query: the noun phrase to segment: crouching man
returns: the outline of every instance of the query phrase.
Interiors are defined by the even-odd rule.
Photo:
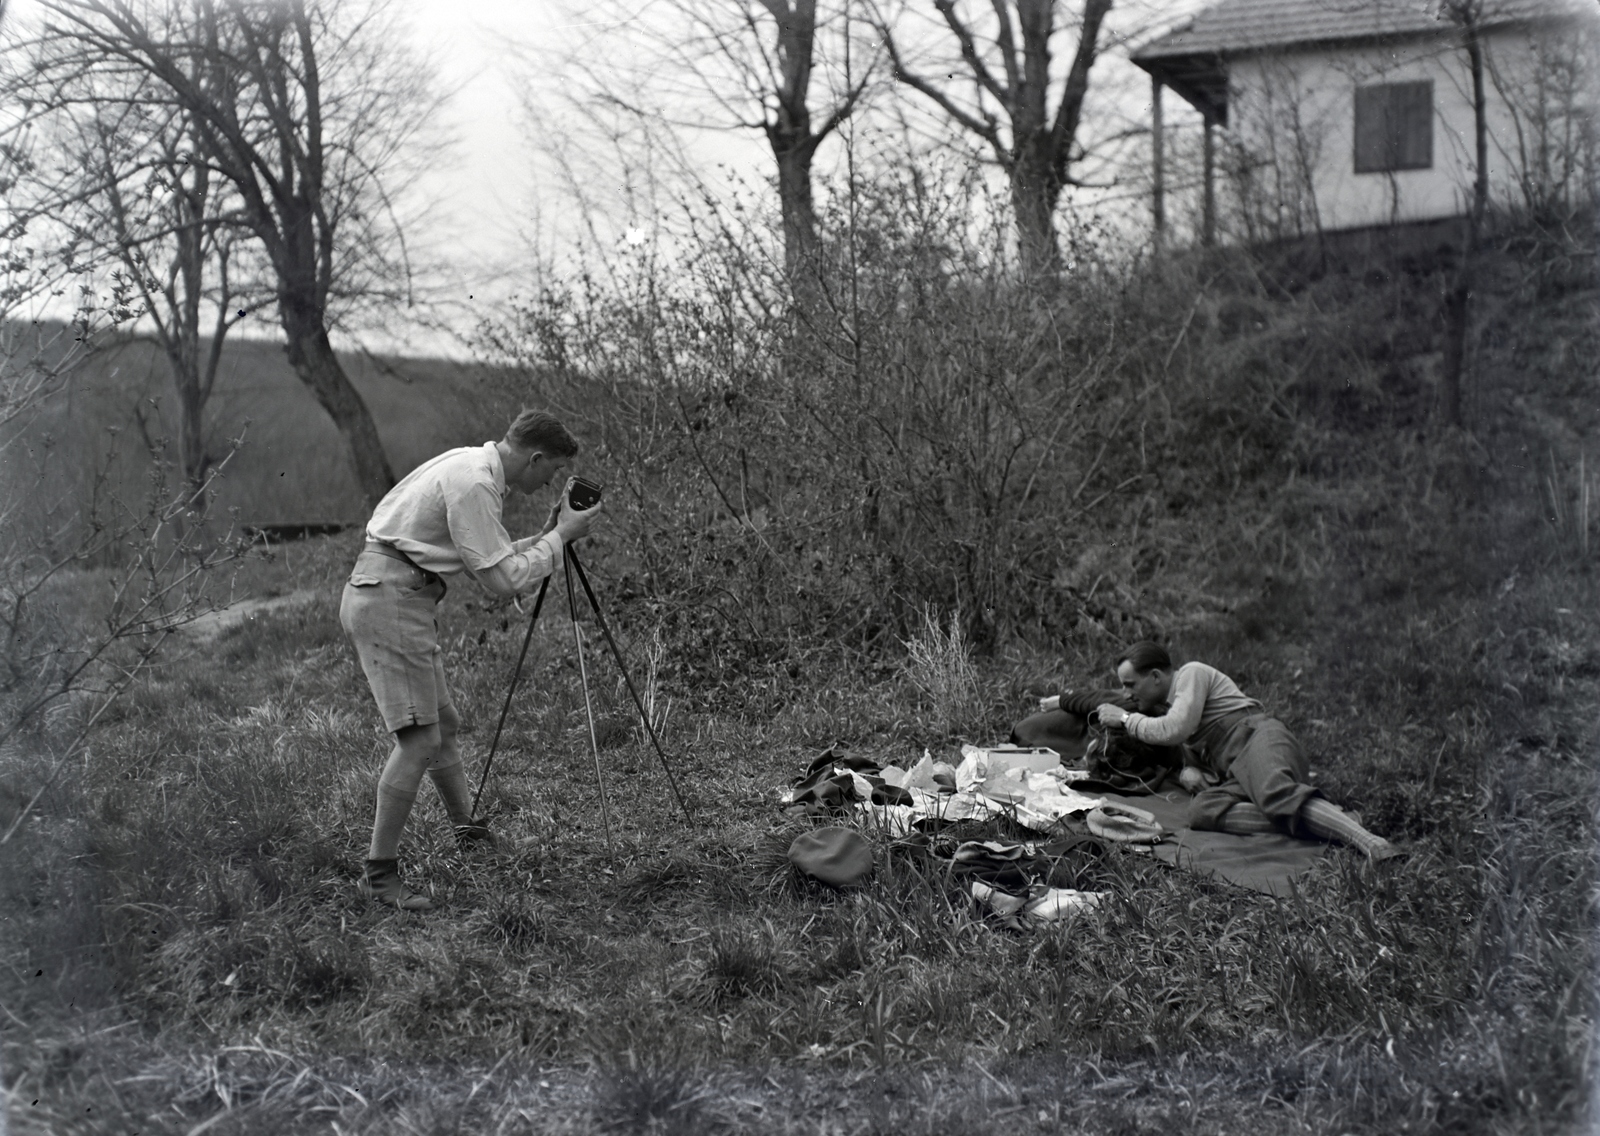
[[[578,443],[560,422],[547,413],[523,410],[500,441],[446,451],[415,469],[382,499],[367,525],[365,545],[343,590],[340,615],[394,745],[378,779],[374,824],[361,889],[374,901],[408,910],[430,910],[432,900],[407,888],[398,871],[398,844],[426,771],[438,791],[461,845],[489,840],[487,825],[474,816],[457,740],[460,721],[444,678],[436,609],[446,592],[445,577],[466,572],[498,596],[516,595],[552,574],[561,562],[565,543],[587,535],[602,507],[573,511],[564,492],[543,533],[512,543],[502,523],[503,498],[509,486],[530,494],[549,483],[578,453]]]
[[[1260,702],[1245,695],[1229,677],[1207,663],[1189,662],[1174,670],[1168,652],[1158,644],[1146,641],[1134,644],[1118,661],[1117,673],[1123,690],[1138,708],[1131,711],[1108,701],[1096,710],[1101,723],[1124,727],[1130,736],[1154,746],[1187,745],[1200,764],[1184,768],[1181,779],[1195,794],[1190,813],[1191,828],[1239,833],[1278,832],[1343,841],[1378,861],[1400,854],[1395,845],[1363,828],[1354,817],[1327,800],[1309,783],[1307,763],[1299,742],[1281,721],[1266,714]]]

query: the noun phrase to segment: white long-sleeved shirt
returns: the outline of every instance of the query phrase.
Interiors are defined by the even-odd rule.
[[[1198,662],[1182,664],[1174,673],[1169,698],[1169,709],[1162,715],[1130,714],[1125,727],[1130,735],[1148,744],[1170,746],[1188,743],[1204,750],[1220,739],[1211,737],[1212,728],[1224,719],[1242,710],[1253,711],[1263,710],[1260,702],[1245,695],[1232,679],[1210,665]]]
[[[501,521],[506,485],[503,466],[494,441],[483,445],[449,450],[417,467],[384,496],[367,524],[366,538],[395,546],[422,568],[443,576],[467,572],[497,595],[514,595],[552,574],[562,561],[563,541],[556,531],[512,542]]]

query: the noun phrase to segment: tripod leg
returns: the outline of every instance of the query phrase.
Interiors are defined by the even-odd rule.
[[[610,649],[632,697],[676,798],[687,820],[693,825],[694,819],[681,792],[658,737],[635,687],[618,646],[613,637],[598,600],[572,547],[568,546],[566,553],[570,570],[575,570],[588,599],[602,633]],[[569,573],[568,587],[571,586]]]
[[[608,845],[612,844],[607,796],[599,757],[597,739],[587,677],[582,634],[576,618],[576,605],[571,567],[566,570],[566,587],[569,603],[569,610],[576,646],[592,751],[602,812],[603,827]]]
[[[533,631],[541,610],[549,584],[549,576],[542,583],[530,618],[527,630],[499,717],[488,756],[486,760],[477,790],[473,798],[471,813],[476,818],[478,803],[486,783],[502,731],[529,648]]]

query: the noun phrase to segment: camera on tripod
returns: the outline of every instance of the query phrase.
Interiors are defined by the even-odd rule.
[[[567,493],[568,502],[572,509],[581,511],[591,509],[601,500],[603,489],[601,485],[582,477],[574,477],[569,484]]]

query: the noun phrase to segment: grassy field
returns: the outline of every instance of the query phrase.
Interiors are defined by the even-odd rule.
[[[88,513],[97,475],[103,512],[111,499],[137,508],[148,494],[153,452],[174,463],[179,429],[167,363],[154,343],[139,341],[99,347],[70,377],[64,388],[21,425],[20,444],[38,462],[11,462],[0,468],[0,485],[23,506],[8,518],[8,525],[56,529],[75,512]],[[243,440],[218,483],[215,509],[245,525],[354,523],[366,515],[344,446],[332,422],[290,368],[281,344],[267,339],[234,339],[226,347],[215,391],[205,411],[206,443],[215,461],[228,454],[235,439]],[[442,449],[485,441],[504,425],[503,391],[473,366],[443,359],[402,359],[346,353],[341,360],[367,404],[399,476]]]
[[[717,696],[674,680],[683,663],[669,652],[656,678],[672,705],[665,737],[696,817],[687,825],[629,723],[613,670],[596,663],[616,839],[603,840],[569,627],[558,610],[544,620],[488,800],[503,842],[492,854],[459,855],[427,787],[405,847],[411,872],[447,904],[437,915],[399,915],[370,909],[354,893],[373,783],[385,746],[335,612],[351,541],[330,537],[246,566],[243,590],[312,598],[171,653],[97,737],[89,770],[57,793],[4,851],[5,938],[18,946],[4,974],[4,1063],[14,1133],[540,1132],[753,1130],[798,1133],[1563,1131],[1583,1117],[1592,1036],[1594,739],[1600,667],[1594,566],[1490,542],[1506,565],[1480,595],[1415,590],[1378,604],[1363,573],[1330,580],[1290,636],[1242,632],[1210,653],[1304,733],[1327,791],[1412,848],[1410,859],[1380,871],[1334,850],[1290,900],[1245,893],[1115,851],[1088,876],[1114,899],[1097,914],[1024,936],[989,927],[955,883],[886,846],[868,886],[842,895],[797,881],[783,853],[803,824],[776,811],[777,793],[824,744],[840,739],[892,760],[954,753],[903,668],[820,648],[791,666],[731,677]],[[475,770],[522,634],[521,616],[462,587],[450,597],[444,633]],[[1014,652],[982,662],[983,699],[957,728],[974,739],[997,738],[1036,690],[1064,678],[1058,659]],[[625,604],[616,612],[641,673],[647,624]]]
[[[968,404],[902,421],[941,478],[897,537],[926,569],[827,542],[865,515],[888,530],[896,503],[840,505],[853,460],[820,464],[778,400],[648,403],[649,382],[589,452],[613,495],[590,565],[638,677],[661,700],[663,735],[694,818],[686,821],[638,734],[620,680],[597,644],[588,653],[612,812],[608,841],[600,817],[575,649],[562,602],[543,618],[486,799],[500,845],[468,857],[426,785],[402,850],[412,882],[426,884],[444,908],[427,916],[376,910],[356,895],[375,779],[388,745],[336,616],[353,533],[276,546],[240,566],[232,590],[272,603],[180,634],[98,727],[87,752],[23,814],[45,771],[24,738],[0,750],[0,1063],[13,1133],[1573,1133],[1593,1121],[1597,724],[1600,724],[1599,295],[1590,258],[1540,276],[1541,259],[1508,246],[1477,303],[1468,432],[1431,421],[1431,321],[1441,269],[1421,259],[1295,278],[1243,258],[1185,266],[1174,259],[1098,309],[996,317],[1006,299],[954,289],[950,318],[886,326],[877,350],[926,349],[928,389],[1027,396],[1013,411],[1053,444],[1052,384],[1093,359],[1109,422],[1078,406],[1072,452],[1046,463],[1038,502],[997,496],[1020,515],[1027,572],[993,571],[994,591],[962,592],[962,555],[990,532],[965,467],[940,465]],[[844,742],[886,761],[995,740],[1046,691],[1108,678],[1120,639],[1156,628],[1181,656],[1221,665],[1306,740],[1319,785],[1411,854],[1380,869],[1334,848],[1286,899],[1241,891],[1116,849],[1076,868],[1082,884],[1109,893],[1096,911],[1020,935],[985,920],[958,881],[870,832],[877,871],[862,888],[840,894],[797,878],[784,855],[811,820],[784,815],[778,795],[823,746]],[[441,626],[475,777],[521,640],[525,617],[464,583],[452,587]],[[894,607],[985,593],[1008,604],[973,657],[972,692],[936,705]],[[101,569],[59,582],[61,620],[90,619],[106,584]],[[703,484],[773,474],[769,516]],[[1016,342],[1033,352],[1027,375],[1008,372]],[[948,367],[946,343],[972,346],[972,360]],[[635,343],[594,335],[629,365]],[[520,532],[540,512],[524,503],[511,515]]]

